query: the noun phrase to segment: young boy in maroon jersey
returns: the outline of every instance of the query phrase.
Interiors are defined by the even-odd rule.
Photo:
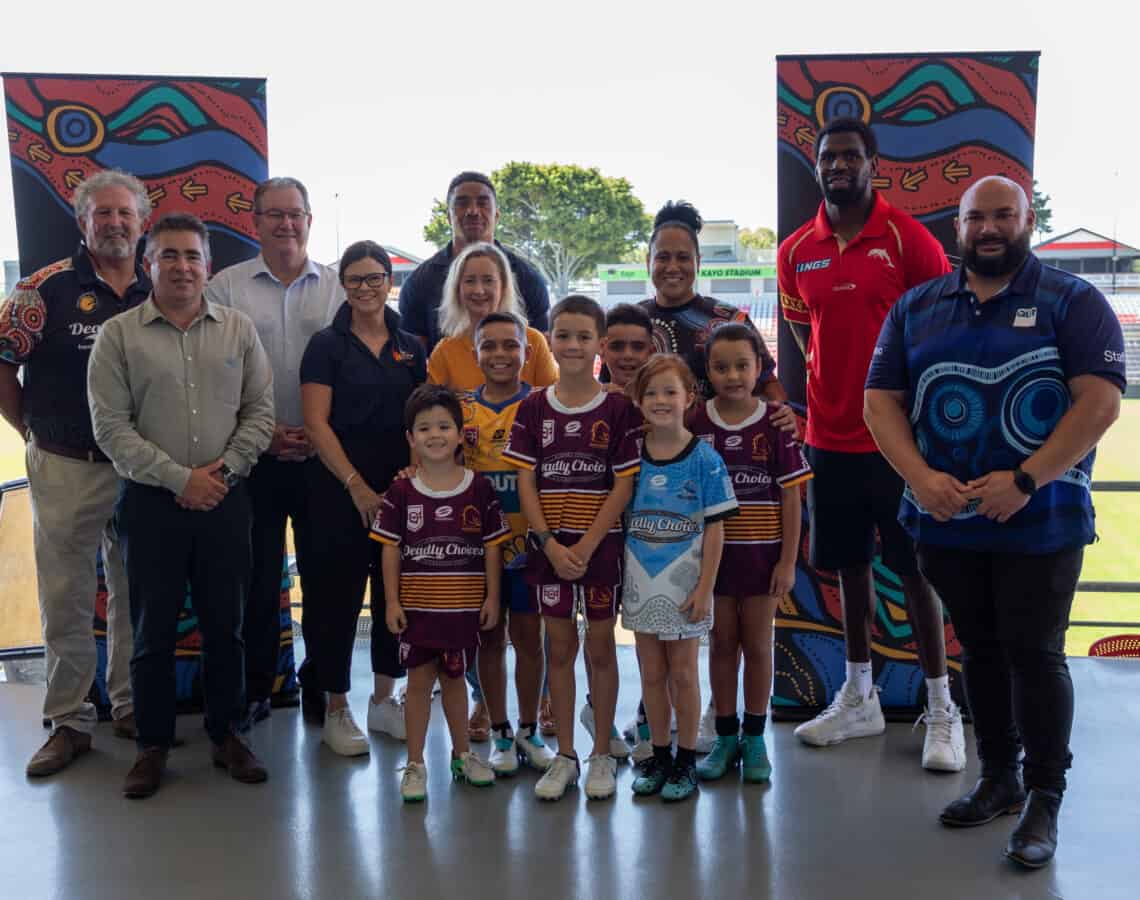
[[[467,734],[467,698],[463,675],[474,661],[480,631],[492,628],[498,619],[502,561],[500,545],[512,534],[491,482],[454,461],[463,423],[460,402],[452,392],[437,385],[423,385],[410,396],[405,411],[407,437],[419,464],[414,477],[396,479],[387,491],[372,527],[372,537],[384,545],[382,552],[387,627],[400,637],[401,664],[409,671],[405,711],[408,757],[400,792],[406,802],[422,801],[426,794],[426,772],[423,755],[434,682],[440,680],[443,706],[453,744],[451,774],[479,787],[494,783],[494,773],[486,763],[470,751]]]
[[[600,800],[614,794],[616,764],[609,750],[617,692],[617,669],[614,629],[622,572],[623,538],[619,519],[633,492],[633,479],[640,466],[639,434],[640,415],[623,393],[606,391],[592,372],[606,326],[605,313],[594,300],[571,294],[552,309],[551,348],[561,372],[557,385],[530,394],[520,406],[503,459],[520,468],[518,489],[522,508],[529,524],[532,548],[528,556],[527,581],[533,588],[551,640],[549,681],[558,733],[559,755],[535,787],[538,798],[557,801],[580,774],[573,736],[574,666],[578,650],[577,615],[587,619],[586,641],[593,668],[592,697],[596,723],[594,751],[587,761],[586,796]]]

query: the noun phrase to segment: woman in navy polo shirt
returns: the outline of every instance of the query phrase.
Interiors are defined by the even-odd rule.
[[[409,447],[404,433],[403,412],[408,395],[426,379],[425,351],[417,338],[399,329],[400,315],[386,304],[391,286],[392,265],[385,249],[372,241],[362,241],[349,246],[340,260],[339,277],[348,298],[329,326],[312,336],[302,360],[300,373],[305,428],[324,465],[309,472],[307,488],[314,541],[305,576],[307,596],[305,634],[321,688],[329,694],[322,740],[341,756],[367,755],[370,744],[355,722],[347,702],[353,646],[366,583],[370,580],[373,602],[384,596],[377,544],[369,539],[368,528],[395,473],[409,464]],[[404,740],[403,711],[392,695],[393,681],[405,674],[399,666],[397,641],[380,620],[372,631],[372,664],[376,686],[369,704],[368,727]]]

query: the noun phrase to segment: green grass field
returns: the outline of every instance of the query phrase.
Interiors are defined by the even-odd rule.
[[[1086,581],[1140,581],[1140,493],[1098,493],[1095,497],[1099,541],[1087,549],[1082,577]],[[1101,481],[1140,480],[1140,399],[1124,401],[1121,418],[1109,432],[1098,451],[1093,477]],[[1140,594],[1081,593],[1077,595],[1072,617],[1075,621],[1140,621]],[[4,423],[0,423],[0,482],[23,477],[25,473],[23,444],[14,431]],[[1090,644],[1100,637],[1125,631],[1140,632],[1140,628],[1074,626],[1069,633],[1068,649],[1072,655],[1086,655]]]

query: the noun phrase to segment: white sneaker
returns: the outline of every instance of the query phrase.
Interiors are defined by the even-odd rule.
[[[815,718],[798,726],[794,733],[801,741],[809,745],[822,747],[839,743],[848,739],[882,734],[885,730],[885,721],[882,714],[877,687],[873,688],[870,696],[865,698],[849,683],[845,682],[830,705]]]
[[[535,796],[542,800],[555,801],[561,799],[569,786],[577,783],[579,776],[579,766],[577,760],[558,754],[544,774],[535,785]]]
[[[926,729],[922,758],[922,765],[924,769],[936,771],[959,772],[966,767],[966,750],[960,709],[951,701],[947,707],[927,706],[924,712],[915,723],[915,729],[920,723],[925,723]]]
[[[400,741],[406,741],[406,728],[404,714],[404,708],[401,696],[399,700],[390,696],[384,698],[378,703],[373,703],[370,696],[369,703],[367,725],[369,731],[386,734]]]
[[[333,711],[327,711],[321,740],[337,754],[348,757],[368,755],[370,751],[370,746],[367,738],[359,729],[355,722],[350,708],[346,707]]]
[[[598,800],[607,799],[613,796],[616,790],[616,761],[610,755],[602,756],[594,755],[586,759],[587,771],[585,787],[586,796],[590,799]]]
[[[708,754],[716,743],[716,714],[715,707],[711,701],[701,716],[695,750],[700,754]]]
[[[615,758],[624,760],[630,756],[630,750],[623,737],[616,727],[612,725],[609,743],[609,754]],[[579,717],[581,723],[593,740],[596,727],[593,706],[588,703],[583,706]]]
[[[555,753],[546,745],[537,731],[533,734],[525,737],[517,733],[513,741],[518,760],[527,766],[541,772],[548,771],[555,758]]]
[[[426,767],[421,763],[408,762],[404,768],[401,783],[401,796],[404,802],[419,802],[424,800],[426,796],[427,778]]]
[[[514,737],[503,738],[497,732],[493,732],[492,739],[492,748],[488,762],[496,776],[509,776],[515,774],[519,767],[519,760],[515,745]]]
[[[451,765],[452,773],[454,778],[465,781],[474,786],[482,787],[492,785],[495,780],[495,774],[491,767],[471,750],[460,754],[459,759],[453,759]]]

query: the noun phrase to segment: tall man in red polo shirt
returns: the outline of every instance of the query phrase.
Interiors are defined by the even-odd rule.
[[[808,410],[806,451],[815,475],[808,488],[813,566],[839,572],[846,642],[846,680],[826,711],[795,729],[798,738],[817,747],[884,732],[885,726],[870,663],[871,626],[876,606],[872,563],[877,526],[885,564],[899,575],[927,687],[926,732],[922,764],[929,769],[960,771],[966,764],[960,712],[949,696],[941,602],[919,573],[912,540],[896,521],[904,483],[879,452],[863,420],[863,386],[881,326],[891,306],[905,290],[951,271],[943,249],[923,225],[891,205],[871,188],[878,161],[876,136],[862,120],[845,118],[828,121],[815,138],[816,177],[824,197],[817,215],[784,241],[778,251],[778,276],[783,313],[806,359]]]

